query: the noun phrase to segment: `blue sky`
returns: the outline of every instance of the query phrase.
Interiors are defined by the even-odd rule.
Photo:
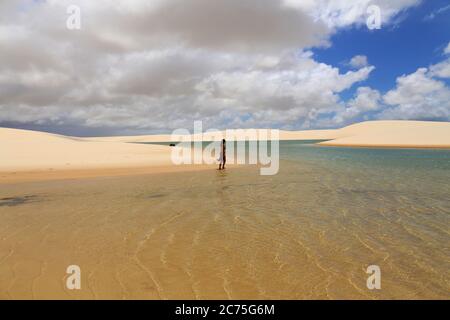
[[[437,63],[443,59],[443,50],[450,40],[450,2],[443,0],[423,1],[420,5],[407,10],[402,14],[399,22],[383,26],[378,30],[370,30],[364,26],[352,26],[337,32],[331,39],[332,47],[314,49],[313,51],[317,60],[331,65],[340,66],[345,70],[345,64],[350,56],[363,55],[367,56],[370,64],[376,67],[364,84],[385,92],[395,86],[396,78],[401,75],[412,73],[421,67],[425,67]],[[356,88],[352,88],[341,95],[344,99],[353,95]],[[441,13],[437,14],[440,8],[449,8]],[[426,17],[434,13],[435,17],[431,19]],[[443,79],[448,83],[449,79]]]

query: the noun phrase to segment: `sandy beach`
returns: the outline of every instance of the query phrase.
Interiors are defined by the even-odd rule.
[[[140,144],[144,142],[171,142],[171,135],[155,135],[104,137],[80,138],[26,130],[0,128],[0,147],[2,151],[2,156],[0,160],[0,182],[7,182],[49,179],[80,178],[85,177],[150,173],[211,169],[212,165],[187,165],[175,166],[170,159],[171,150],[169,146],[150,144]],[[340,129],[326,130],[280,131],[280,140],[325,140],[318,145],[331,146],[370,147],[419,148],[450,148],[450,122],[400,121],[371,121],[352,125]],[[205,134],[203,140],[208,141],[212,140],[211,135]],[[199,136],[191,136],[193,140]]]

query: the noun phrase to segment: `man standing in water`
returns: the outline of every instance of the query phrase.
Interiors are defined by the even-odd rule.
[[[225,169],[226,157],[226,140],[224,139],[222,139],[221,147],[220,151],[219,166],[219,170]]]

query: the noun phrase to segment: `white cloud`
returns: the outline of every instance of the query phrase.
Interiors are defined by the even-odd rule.
[[[368,112],[377,111],[381,110],[382,106],[381,101],[382,97],[379,91],[373,89],[368,87],[359,87],[356,92],[354,98],[348,101],[346,105],[337,110],[336,114],[334,118],[334,122],[341,125],[346,124],[352,121]]]
[[[368,65],[368,61],[367,56],[363,55],[356,55],[350,60],[349,65],[354,68],[359,68],[364,67]]]
[[[430,66],[429,72],[430,76],[434,77],[445,78],[450,78],[450,58],[448,58],[448,59],[444,61],[434,65]]]
[[[288,6],[299,8],[306,11],[310,15],[317,21],[322,21],[331,29],[346,27],[352,25],[365,24],[367,19],[367,10],[369,6],[374,5],[380,7],[382,18],[382,25],[389,24],[395,16],[407,8],[418,5],[421,1],[419,0],[330,0],[284,0],[284,3]]]
[[[430,13],[424,17],[424,20],[427,21],[432,20],[437,16],[444,13],[449,10],[450,10],[450,5],[449,5],[442,7]]]
[[[324,113],[335,107],[339,100],[338,93],[367,78],[374,67],[367,67],[341,74],[338,69],[324,64],[318,63],[309,58],[302,58],[288,57],[280,61],[279,65],[270,69],[258,69],[243,71],[220,72],[207,78],[199,84],[197,88],[199,92],[198,103],[208,110],[218,109],[223,111],[231,107],[235,111],[251,115],[247,121],[249,126],[259,125],[251,122],[263,119],[267,125],[278,124],[285,127],[293,127],[297,124],[313,121],[320,113]]]
[[[450,41],[444,50],[445,55],[446,54],[450,54]]]
[[[450,58],[427,68],[420,68],[414,73],[397,77],[396,86],[383,95],[378,91],[368,87],[359,87],[356,92],[353,98],[346,103],[338,106],[335,111],[335,115],[331,122],[335,124],[344,125],[357,121],[370,119],[369,114],[372,118],[387,119],[404,119],[427,120],[450,120],[450,89],[444,82],[439,80],[439,78],[450,78]]]
[[[397,79],[397,87],[385,94],[383,98],[385,103],[391,107],[385,110],[379,117],[387,119],[433,119],[446,120],[450,119],[450,89],[446,86],[444,82],[434,79],[432,73],[426,68],[420,68],[412,74],[402,76]]]
[[[355,70],[343,74],[338,68],[316,61],[308,48],[326,45],[330,36],[341,28],[364,23],[366,7],[370,4],[377,4],[382,8],[383,22],[387,23],[400,12],[418,3],[418,0],[370,1],[314,0],[116,0],[71,0],[23,1],[3,0],[0,5],[0,122],[13,122],[45,124],[49,127],[67,125],[83,128],[115,128],[119,131],[136,131],[168,130],[182,126],[191,126],[194,119],[203,119],[210,127],[275,126],[288,128],[317,127],[323,123],[322,117],[344,105],[338,94],[366,79],[374,68],[361,56],[354,63]],[[82,29],[77,31],[66,30],[66,7],[72,3],[81,7]],[[361,110],[365,94],[370,98],[370,92],[361,89],[354,102],[349,103],[350,110]]]

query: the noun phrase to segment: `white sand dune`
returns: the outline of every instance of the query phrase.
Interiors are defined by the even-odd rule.
[[[75,169],[114,168],[144,166],[157,166],[170,165],[170,148],[165,146],[132,144],[128,143],[101,141],[90,141],[85,139],[70,137],[34,131],[0,128],[0,171],[6,172],[11,171],[28,171],[32,170],[61,169],[71,170]]]
[[[398,121],[372,121],[362,122],[339,129],[319,130],[285,131],[280,129],[279,136],[280,140],[330,140],[325,142],[320,143],[321,145],[340,146],[406,147],[421,147],[425,148],[440,147],[446,148],[450,147],[450,122],[414,121]],[[87,140],[95,141],[134,142],[171,142],[171,135],[143,135],[141,136],[101,137],[89,138]],[[214,133],[204,134],[203,140],[208,141],[214,139]],[[223,136],[225,136],[224,131],[219,131]]]
[[[294,131],[289,131],[279,130],[279,136],[280,140],[326,140],[333,139],[338,137],[338,129],[332,129],[330,130],[316,130]],[[89,141],[127,142],[172,142],[172,136],[168,134],[166,135],[151,135],[129,136],[101,137],[84,138]],[[218,136],[226,137],[226,131],[217,131],[215,132],[209,132],[202,135],[197,135],[185,136],[189,139],[193,139],[198,138],[204,141],[210,141],[217,140]],[[248,130],[253,130],[258,131],[258,129],[245,129]]]
[[[336,130],[334,139],[320,143],[321,145],[338,146],[382,147],[413,148],[450,148],[450,122],[412,121],[370,121],[355,124]]]
[[[339,135],[339,129],[332,129],[328,130],[314,130],[292,131],[286,131],[280,130],[280,140],[328,140],[337,138]]]
[[[158,135],[150,135],[128,136],[122,136],[100,137],[95,137],[83,138],[83,140],[88,141],[111,142],[170,142],[171,140],[171,135],[169,134],[162,134]]]
[[[171,141],[171,135],[151,135],[120,137],[108,137],[78,138],[33,131],[4,128],[0,128],[0,172],[44,170],[67,170],[121,168],[152,167],[173,166],[170,157],[170,147],[166,146],[137,144],[128,142],[164,142]],[[404,121],[368,121],[333,130],[280,131],[280,140],[310,140],[314,139],[327,140],[320,145],[338,146],[395,147],[450,148],[450,122]]]

